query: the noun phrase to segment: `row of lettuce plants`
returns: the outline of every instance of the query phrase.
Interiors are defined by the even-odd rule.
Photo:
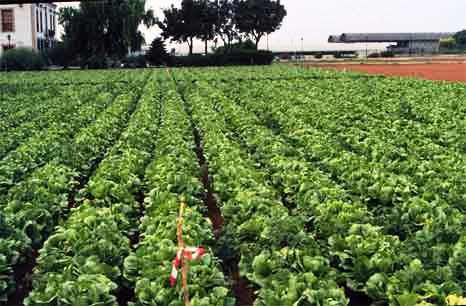
[[[161,305],[179,306],[184,305],[181,280],[178,281],[175,287],[171,287],[169,281],[173,260],[177,251],[177,221],[181,201],[185,201],[187,205],[183,218],[183,238],[186,246],[206,248],[206,254],[198,260],[188,262],[188,288],[192,306],[235,306],[235,300],[232,296],[230,286],[221,270],[219,261],[210,248],[214,241],[212,224],[205,214],[205,209],[201,200],[205,191],[200,180],[200,171],[194,151],[194,141],[189,120],[182,107],[182,102],[174,86],[166,77],[163,86],[163,107],[161,124],[153,160],[146,172],[146,197],[144,203],[144,216],[141,220],[139,228],[140,234],[140,241],[125,261],[124,276],[135,284],[135,298],[134,305]]]
[[[317,239],[305,231],[305,220],[299,216],[293,215],[280,199],[280,194],[268,182],[267,173],[257,168],[255,163],[238,144],[230,139],[232,132],[228,130],[225,123],[208,104],[207,97],[194,88],[193,90],[187,89],[186,98],[191,109],[194,120],[201,132],[206,155],[213,178],[214,188],[221,202],[221,209],[226,225],[225,235],[232,238],[228,242],[240,257],[240,267],[241,275],[245,276],[257,286],[257,297],[255,305],[347,305],[348,301],[342,289],[337,286],[336,270],[330,267],[330,262],[321,251]]]
[[[62,151],[67,154],[61,154],[43,166],[36,168],[22,181],[14,185],[2,199],[0,215],[6,229],[2,236],[0,251],[2,260],[0,264],[1,278],[3,283],[1,295],[3,300],[14,290],[15,284],[12,276],[15,268],[28,260],[32,255],[32,251],[40,247],[53,231],[55,226],[62,223],[66,220],[68,211],[71,205],[70,200],[80,182],[85,181],[90,174],[96,162],[102,158],[106,151],[118,137],[126,121],[134,108],[136,97],[128,94],[118,96],[103,112],[96,117],[95,121],[79,131],[75,137],[63,145]],[[110,95],[104,94],[105,99],[111,99]],[[98,98],[96,103],[103,103]]]

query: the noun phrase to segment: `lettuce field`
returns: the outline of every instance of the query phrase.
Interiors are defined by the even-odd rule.
[[[184,263],[191,306],[301,306],[386,305],[403,306],[466,305],[466,84],[383,77],[351,73],[279,66],[263,67],[5,73],[0,75],[0,305],[69,306],[186,306],[181,274],[172,288],[169,280],[179,241],[177,234],[180,203],[187,205],[183,215],[183,236],[185,245],[205,249],[201,257]]]

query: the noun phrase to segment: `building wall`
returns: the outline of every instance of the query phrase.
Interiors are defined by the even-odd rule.
[[[439,42],[427,41],[410,41],[409,44],[409,48],[415,52],[416,53],[437,53],[439,50]]]
[[[388,49],[393,51],[399,54],[417,54],[421,55],[424,54],[434,54],[439,52],[439,48],[440,44],[438,41],[407,41],[405,42],[401,42],[394,46],[390,46]]]
[[[50,40],[55,38],[50,35],[53,31],[56,36],[56,18],[57,20],[56,11],[56,6],[53,4],[46,4],[37,4],[33,5],[34,24],[33,29],[35,33],[35,48],[41,50],[52,46]]]
[[[8,46],[8,34],[11,38],[11,45],[17,47],[28,47],[36,49],[43,49],[43,48],[52,46],[51,40],[55,40],[55,37],[51,37],[49,30],[53,31],[56,37],[56,25],[57,21],[56,8],[55,4],[42,4],[5,5],[0,5],[0,11],[3,9],[13,9],[14,19],[14,32],[2,32],[1,23],[1,13],[0,16],[0,54],[3,52],[4,46]]]
[[[31,4],[25,4],[23,5],[0,5],[0,11],[4,9],[13,9],[14,21],[14,27],[13,32],[4,32],[1,26],[2,22],[0,13],[0,53],[3,52],[4,47],[9,47],[9,42],[12,46],[19,47],[33,47],[32,37],[31,20]],[[10,35],[10,43],[8,40],[8,35]]]

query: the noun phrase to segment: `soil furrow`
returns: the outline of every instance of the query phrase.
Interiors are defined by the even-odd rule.
[[[17,287],[14,293],[10,296],[5,304],[1,304],[1,306],[22,306],[24,300],[32,289],[32,276],[33,272],[39,252],[42,246],[32,249],[30,255],[25,261],[14,268],[14,277]],[[115,141],[115,142],[109,145],[104,153],[99,156],[93,161],[86,174],[80,176],[74,179],[78,182],[68,196],[68,210],[76,206],[76,197],[78,193],[87,183],[102,161],[113,146],[118,140],[119,136]],[[138,102],[142,94],[143,85],[136,99],[137,102],[132,105],[128,113],[128,118],[121,127],[119,135],[125,130],[129,123],[131,117],[137,107]],[[147,77],[144,82],[147,83]]]
[[[218,241],[225,240],[223,229],[225,222],[218,205],[214,190],[213,182],[209,173],[209,165],[204,153],[202,138],[201,134],[192,117],[192,112],[189,104],[186,100],[183,90],[180,87],[176,79],[172,74],[172,78],[176,85],[177,90],[183,102],[184,109],[187,114],[190,121],[191,127],[195,142],[195,152],[199,162],[201,180],[204,186],[204,203],[207,208],[207,216],[212,222],[214,229],[214,234]],[[228,251],[222,251],[221,246],[215,255],[221,260],[224,273],[233,281],[233,290],[236,300],[236,306],[252,306],[256,298],[253,286],[244,278],[239,274],[239,258],[236,256],[232,257]]]
[[[128,280],[128,286],[121,286],[121,287],[117,295],[116,294],[118,304],[121,306],[127,306],[130,302],[134,302],[136,300],[135,287],[135,283],[129,282]],[[144,201],[146,197],[148,190],[143,190],[147,188],[143,188],[134,195],[136,200],[138,204],[136,220],[141,220],[145,213],[145,208]],[[162,110],[161,106],[163,102],[163,93],[159,91],[158,100],[158,104],[159,114],[157,122],[157,126],[158,126],[156,134],[153,136],[157,139],[159,134],[161,122],[162,122]],[[139,243],[141,238],[141,234],[138,227],[136,231],[130,234],[129,238],[130,242],[130,247],[132,251]],[[145,178],[141,178],[142,180]]]

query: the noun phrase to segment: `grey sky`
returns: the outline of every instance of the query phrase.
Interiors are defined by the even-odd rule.
[[[329,49],[364,49],[366,45],[353,45],[327,44],[328,35],[346,32],[453,32],[466,28],[466,1],[462,0],[392,0],[388,1],[374,0],[326,0],[322,1],[304,0],[281,0],[288,12],[281,29],[269,37],[270,48],[274,50],[288,50],[301,49],[301,38],[303,38],[304,49],[308,50]],[[161,8],[168,7],[172,4],[178,6],[182,0],[146,0],[147,6],[154,9],[160,17],[162,17]],[[144,29],[146,41],[150,42],[160,31],[155,27],[149,30]],[[172,45],[179,51],[186,51],[186,47],[182,45]],[[202,45],[199,41],[195,47],[195,51],[202,51]],[[266,39],[262,40],[261,47],[266,49]],[[372,44],[368,48],[380,46]]]

